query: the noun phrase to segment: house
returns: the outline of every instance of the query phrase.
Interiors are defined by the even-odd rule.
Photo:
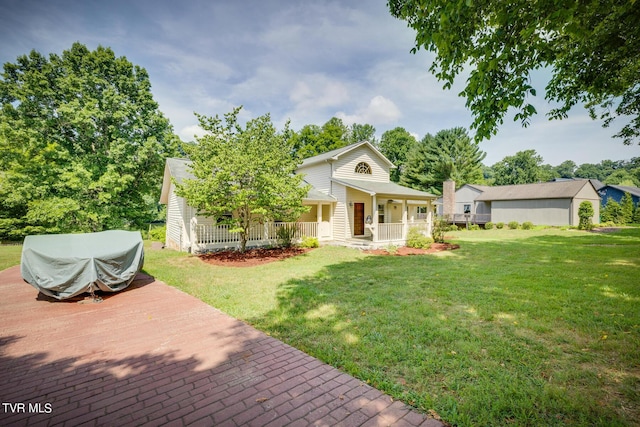
[[[487,222],[507,222],[516,221],[521,223],[528,221],[540,225],[575,225],[579,223],[578,210],[580,203],[586,200],[591,202],[594,208],[594,222],[599,222],[600,197],[590,180],[567,180],[561,181],[529,184],[498,186],[485,186],[466,184],[456,191],[454,181],[446,181],[443,190],[442,213],[454,223],[462,223],[466,222],[483,224]]]
[[[621,203],[624,193],[629,193],[632,198],[634,206],[638,206],[640,202],[640,188],[629,186],[609,185],[605,185],[601,188],[597,190],[601,198],[601,201],[603,208],[609,199],[615,200],[616,202]]]
[[[363,247],[377,247],[391,244],[402,245],[406,243],[406,235],[410,227],[419,227],[430,236],[435,195],[402,186],[390,181],[390,170],[396,167],[370,143],[365,141],[305,159],[297,169],[296,174],[303,174],[311,188],[302,203],[310,207],[310,211],[302,215],[296,223],[300,236],[316,237],[322,242]],[[178,184],[191,177],[190,160],[170,158],[166,162],[160,203],[167,204],[167,226],[166,245],[179,250],[197,252],[221,248],[237,247],[239,239],[236,233],[229,233],[227,224],[215,224],[214,219],[201,216],[180,197],[175,194],[174,179]],[[275,222],[257,224],[251,231],[248,244],[254,246],[273,244],[276,240],[276,230],[286,224]]]

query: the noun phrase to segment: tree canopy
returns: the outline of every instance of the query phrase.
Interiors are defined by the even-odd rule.
[[[98,231],[104,229],[140,226],[155,216],[165,158],[176,154],[179,140],[173,133],[169,122],[162,114],[152,96],[149,77],[145,69],[132,64],[124,57],[116,57],[112,49],[100,47],[91,52],[82,44],[76,43],[60,55],[50,54],[48,58],[35,51],[17,58],[16,63],[6,63],[0,81],[0,238],[19,238],[27,234]]]
[[[533,2],[529,0],[500,1],[388,0],[388,6],[393,16],[406,21],[417,32],[413,54],[422,48],[436,53],[436,59],[429,69],[438,79],[445,82],[444,87],[450,89],[456,77],[470,67],[471,71],[465,88],[461,93],[475,118],[471,127],[476,130],[476,140],[486,139],[495,133],[510,108],[516,108],[515,120],[520,120],[525,127],[536,110],[528,98],[537,94],[531,83],[531,71],[548,66],[552,71],[552,76],[546,87],[545,98],[560,105],[549,113],[550,118],[565,118],[573,106],[584,103],[593,118],[600,118],[606,128],[616,117],[627,117],[629,121],[616,136],[626,144],[640,142],[640,32],[637,24],[640,19],[640,7],[633,1],[606,0]]]
[[[412,149],[407,156],[405,168],[400,179],[400,183],[414,188],[431,192],[437,194],[441,194],[444,180],[453,179],[458,186],[468,183],[479,183],[483,181],[483,174],[482,161],[487,155],[471,140],[465,128],[458,127],[453,129],[441,130],[434,136],[428,134],[418,143]]]
[[[401,127],[397,127],[383,133],[378,147],[381,153],[391,161],[397,168],[390,171],[390,179],[394,182],[399,182],[401,174],[405,164],[409,152],[417,143],[416,138],[403,128]]]
[[[516,153],[514,156],[508,156],[496,164],[492,167],[494,171],[495,185],[506,185],[536,183],[541,180],[541,166],[543,160],[541,156],[537,154],[535,150],[525,150]]]
[[[303,184],[303,176],[294,174],[300,160],[290,154],[293,148],[293,141],[289,137],[288,123],[283,132],[278,133],[267,114],[247,122],[244,128],[237,122],[240,107],[225,115],[224,121],[217,116],[211,117],[197,115],[201,128],[208,132],[197,140],[197,144],[184,146],[192,163],[191,169],[195,178],[176,185],[178,195],[185,198],[189,205],[197,209],[201,214],[215,218],[220,223],[230,224],[233,232],[239,233],[241,244],[240,250],[244,253],[250,229],[253,224],[266,220],[295,220],[309,208],[302,205],[302,199],[306,196],[309,186]]]

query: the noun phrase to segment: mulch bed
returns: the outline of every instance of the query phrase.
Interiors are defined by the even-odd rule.
[[[309,248],[255,248],[247,249],[244,253],[234,250],[228,250],[208,253],[199,256],[202,260],[210,264],[217,265],[240,267],[247,267],[260,265],[304,254],[312,250]]]
[[[238,267],[247,267],[260,265],[304,254],[312,250],[308,248],[255,248],[246,250],[244,254],[234,250],[228,250],[208,253],[199,256],[204,262],[215,265]],[[400,247],[392,254],[396,256],[421,255],[438,252],[458,249],[460,245],[447,243],[433,243],[429,249],[418,249],[406,247]],[[376,250],[363,250],[364,253],[379,255],[393,255],[385,249],[380,249]]]

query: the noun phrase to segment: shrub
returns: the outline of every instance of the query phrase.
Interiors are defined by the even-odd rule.
[[[520,224],[516,221],[510,221],[508,224],[508,228],[511,229],[518,229],[519,225]]]
[[[303,248],[318,248],[319,246],[319,241],[317,237],[303,236],[303,237],[299,246]]]
[[[431,245],[433,243],[433,239],[423,234],[420,228],[416,227],[412,227],[408,229],[407,240],[407,246],[413,248],[424,249],[428,249]]]
[[[494,226],[493,222],[487,222],[485,225],[485,229],[488,230],[493,229],[494,227]]]
[[[150,230],[149,233],[149,239],[153,241],[159,241],[165,243],[166,233],[166,226],[160,226],[162,227],[157,227]]]
[[[504,228],[504,224],[503,222],[500,222],[496,223],[496,228],[498,229],[502,229]]]
[[[476,231],[481,229],[479,225],[477,224],[473,224],[469,226],[469,230]]]
[[[592,220],[594,213],[594,211],[592,203],[588,201],[584,201],[580,203],[578,213],[579,219],[579,223],[578,228],[582,230],[592,230],[593,227]]]
[[[447,221],[443,218],[439,216],[434,222],[432,233],[433,239],[435,242],[442,243],[444,242],[444,235],[447,230],[448,232],[449,225]]]
[[[534,228],[534,224],[532,222],[528,221],[522,223],[522,229],[526,230],[530,230]]]
[[[278,227],[276,231],[277,240],[279,245],[286,248],[291,247],[294,245],[295,236],[298,231],[298,224],[284,224]]]

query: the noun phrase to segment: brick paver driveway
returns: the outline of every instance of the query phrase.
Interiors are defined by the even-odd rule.
[[[440,422],[426,417],[365,384],[291,347],[280,342],[180,291],[142,275],[124,292],[105,295],[102,303],[59,302],[45,298],[20,278],[19,266],[0,272],[0,425],[96,425],[119,426],[127,425],[280,426],[286,425],[403,426],[443,426]]]

